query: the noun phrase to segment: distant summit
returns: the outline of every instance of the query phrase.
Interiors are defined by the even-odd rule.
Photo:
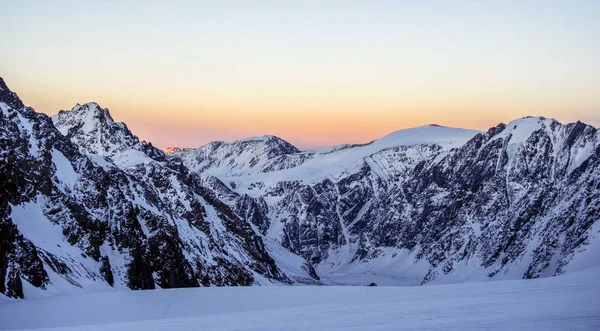
[[[173,147],[167,147],[163,149],[163,152],[168,155],[173,153],[181,151],[187,150],[190,148]]]

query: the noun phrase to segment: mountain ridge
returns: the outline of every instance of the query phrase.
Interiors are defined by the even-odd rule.
[[[138,289],[217,285],[322,284],[360,284],[414,285],[506,279],[547,277],[599,265],[600,250],[600,134],[597,128],[579,122],[566,124],[541,117],[524,117],[482,132],[432,125],[396,131],[365,145],[344,145],[317,151],[301,151],[284,140],[273,136],[252,137],[229,143],[218,142],[168,155],[134,136],[125,125],[112,119],[108,110],[90,102],[48,117],[25,106],[0,78],[0,124],[7,129],[0,133],[0,230],[4,244],[0,248],[0,292],[11,297],[37,297],[83,290]]]
[[[420,128],[433,127],[439,127],[444,128],[464,130],[482,133],[488,132],[486,130],[472,129],[459,127],[455,127],[437,124],[425,124],[417,126],[399,129],[391,132],[379,138],[363,143],[344,143],[336,145],[300,150],[299,148],[300,153],[313,152],[323,150],[336,150],[342,148],[346,148],[349,146],[362,146],[370,144],[387,136],[395,133],[401,131]],[[226,144],[232,144],[245,141],[250,141],[255,140],[260,141],[264,138],[273,137],[282,140],[291,145],[293,144],[276,135],[267,134],[260,136],[251,136],[230,141],[218,140],[211,141],[203,145],[196,147],[190,147],[170,146],[165,148],[165,150],[169,150],[169,154],[182,151],[202,148],[208,145],[225,143]],[[581,123],[587,125],[597,128],[596,126],[588,123],[585,123],[579,120],[573,122],[563,123],[555,119],[539,115],[527,115],[513,120],[506,123],[501,122],[497,125],[507,125],[513,122],[521,120],[534,118],[539,119],[546,119],[555,121],[562,125]]]
[[[434,282],[451,282],[455,279],[529,278],[562,273],[576,255],[573,250],[598,247],[598,229],[590,227],[597,221],[598,211],[593,202],[598,199],[598,156],[600,152],[600,135],[595,127],[578,122],[562,124],[553,119],[528,116],[490,128],[487,132],[478,132],[462,145],[424,144],[420,141],[402,146],[385,146],[360,156],[354,167],[337,168],[323,176],[304,172],[289,172],[317,159],[313,156],[290,166],[235,174],[208,172],[229,185],[213,187],[224,196],[237,192],[231,203],[266,234],[279,240],[284,246],[315,264],[320,277],[350,272],[371,273],[383,272],[393,277],[414,277],[414,284]],[[456,252],[442,253],[444,245],[453,245],[447,238],[454,231],[464,237],[459,242],[475,246],[476,251],[467,254]],[[580,222],[581,230],[568,230],[581,239],[558,239],[563,235],[565,218]],[[573,210],[576,204],[583,203],[585,213],[578,216],[563,212],[562,199],[566,199]],[[492,213],[498,207],[488,206],[490,211],[482,211],[478,204],[488,205],[490,200],[506,207],[507,213]],[[382,270],[380,264],[383,258],[397,261]],[[479,203],[463,208],[465,199],[478,199]],[[450,224],[447,230],[434,225],[438,222]],[[553,227],[552,234],[545,234],[541,227]],[[475,225],[470,225],[470,215],[478,215]],[[471,266],[456,269],[455,265],[466,263]],[[349,153],[352,147],[332,152]],[[458,167],[471,178],[452,170]],[[570,195],[561,192],[586,189]],[[553,192],[544,204],[544,193]],[[522,223],[531,219],[531,223],[524,228]],[[485,231],[478,227],[489,224]],[[491,187],[483,192],[480,187]],[[562,245],[563,252],[555,251]],[[393,267],[394,263],[405,267]],[[423,126],[427,129],[439,127]]]

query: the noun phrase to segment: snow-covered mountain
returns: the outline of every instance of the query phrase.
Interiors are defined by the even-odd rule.
[[[554,120],[540,117],[527,117],[480,132],[431,125],[399,131],[365,145],[345,145],[316,151],[271,153],[266,145],[244,145],[243,141],[228,144],[227,159],[237,161],[228,163],[199,163],[196,155],[202,155],[201,160],[223,158],[210,147],[178,152],[171,155],[200,174],[215,193],[229,203],[239,215],[256,225],[263,234],[278,241],[285,247],[313,263],[322,279],[337,283],[364,283],[365,276],[392,284],[418,284],[475,280],[548,276],[600,264],[600,189],[600,133],[596,128],[579,122],[564,125]],[[248,159],[233,152],[240,151],[261,162],[243,162]]]
[[[273,136],[262,136],[249,138],[229,143],[220,141],[212,142],[200,148],[183,150],[175,153],[182,159],[186,165],[193,166],[190,170],[208,175],[227,175],[232,176],[261,171],[272,168],[274,163],[289,163],[285,155],[297,154],[300,152],[297,148],[280,138]],[[299,163],[292,161],[292,166]]]
[[[528,116],[483,132],[431,125],[397,131],[367,144],[338,146],[304,152],[276,136],[260,136],[232,142],[214,142],[200,148],[180,150],[169,155],[134,136],[123,123],[115,122],[107,110],[92,102],[48,117],[28,107],[0,81],[0,292],[11,297],[34,297],[66,292],[126,287],[136,289],[213,285],[314,284],[365,284],[416,285],[434,283],[545,277],[600,265],[600,131],[580,122],[564,125],[552,119]]]
[[[125,287],[140,289],[218,285],[289,284],[296,277],[315,280],[302,267],[286,269],[298,273],[286,275],[271,257],[263,240],[246,221],[238,216],[203,185],[199,176],[189,172],[181,163],[166,158],[164,153],[132,135],[123,123],[114,122],[107,110],[94,103],[78,105],[69,111],[63,111],[51,118],[25,106],[0,78],[0,240],[0,292],[10,297],[34,297],[74,291]]]

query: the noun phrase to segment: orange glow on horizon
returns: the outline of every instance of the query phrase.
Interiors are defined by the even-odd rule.
[[[391,2],[346,1],[342,3],[316,1],[284,2],[190,2],[174,6],[155,1],[141,6],[135,1],[104,2],[82,1],[75,6],[69,2],[25,1],[3,3],[0,18],[8,28],[0,30],[3,47],[0,57],[0,74],[25,103],[48,115],[92,100],[109,109],[116,120],[125,122],[136,135],[159,146],[195,147],[217,139],[226,141],[267,134],[277,135],[301,148],[368,142],[399,129],[434,123],[447,126],[484,130],[503,122],[529,115],[551,117],[564,123],[579,120],[597,126],[600,122],[600,32],[600,1],[559,1],[541,4],[535,1],[436,1],[435,7],[426,2]]]
[[[56,94],[46,90],[42,91],[16,87],[16,91],[26,103],[38,110],[51,115],[62,109],[69,109],[76,103],[95,101],[110,111],[115,120],[125,122],[134,134],[160,148],[172,146],[185,147],[198,147],[215,140],[231,141],[251,136],[266,135],[276,135],[303,149],[324,147],[347,143],[366,143],[397,130],[433,123],[446,126],[485,130],[496,125],[522,116],[543,114],[544,104],[531,104],[524,107],[498,102],[494,110],[484,105],[489,104],[487,100],[474,100],[464,105],[448,98],[434,98],[427,100],[416,98],[402,102],[391,100],[384,102],[351,98],[346,102],[335,102],[331,100],[317,100],[313,103],[291,98],[289,102],[274,99],[269,102],[229,101],[203,103],[199,100],[189,100],[168,98],[163,100],[135,95],[130,98],[120,95],[100,94],[84,100],[79,94],[63,92]],[[556,119],[567,122],[577,120],[577,114],[564,113]],[[66,106],[61,103],[69,99],[73,100],[71,105]],[[574,105],[563,105],[566,110]],[[503,107],[512,111],[502,111]],[[20,88],[26,92],[20,94]]]

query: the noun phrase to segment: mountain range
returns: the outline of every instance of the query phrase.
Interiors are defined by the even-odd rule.
[[[30,298],[81,291],[109,290],[113,288],[142,289],[232,285],[352,284],[411,285],[544,277],[600,266],[600,132],[594,127],[580,122],[565,124],[542,117],[528,117],[497,125],[485,132],[431,125],[397,131],[367,144],[349,144],[304,152],[277,136],[254,137],[232,142],[213,142],[199,148],[161,150],[135,136],[124,123],[114,121],[108,110],[95,103],[84,103],[50,117],[26,106],[0,79],[0,292],[9,297]]]

